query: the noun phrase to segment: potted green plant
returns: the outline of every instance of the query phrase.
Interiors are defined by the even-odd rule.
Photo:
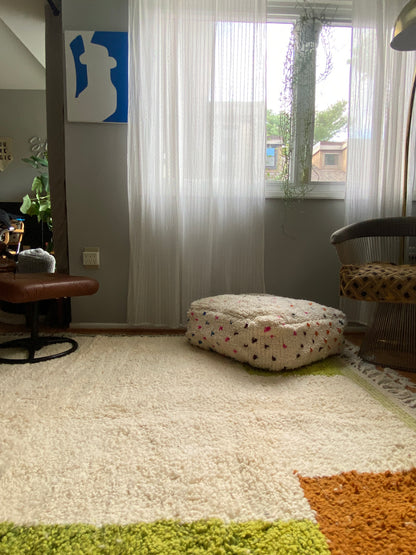
[[[37,156],[33,155],[29,158],[23,158],[22,161],[30,165],[38,171],[38,175],[34,177],[31,187],[31,193],[24,196],[22,204],[20,207],[20,212],[29,216],[36,216],[39,223],[45,224],[50,232],[52,232],[52,216],[48,169],[48,159],[47,152],[43,152],[42,156]],[[51,244],[47,245],[49,251]]]
[[[39,171],[39,175],[34,178],[31,186],[32,194],[28,194],[24,196],[20,211],[24,214],[37,217],[39,223],[42,222],[46,224],[49,230],[52,230],[52,219],[48,169],[48,162],[47,153],[42,157],[32,155],[30,158],[23,158],[23,162],[27,163]]]

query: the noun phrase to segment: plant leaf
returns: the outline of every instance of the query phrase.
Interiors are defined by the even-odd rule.
[[[23,198],[23,200],[20,210],[23,214],[27,214],[29,209],[32,203],[31,199],[30,199],[29,195],[25,195]]]
[[[43,187],[43,185],[42,180],[40,176],[36,176],[33,180],[32,185],[32,191],[36,193],[36,194],[41,193],[42,193]]]
[[[49,192],[49,178],[48,174],[42,174],[39,176],[43,187],[46,192]]]
[[[22,161],[28,164],[37,169],[41,168],[42,167],[48,167],[48,159],[43,157],[40,157],[33,155],[29,158],[22,158]]]
[[[48,200],[40,199],[39,206],[39,212],[43,212],[47,211],[50,207],[50,203]]]
[[[22,161],[30,165],[34,168],[38,168],[38,166],[36,160],[33,158],[36,158],[32,156],[31,158],[22,158]]]
[[[44,158],[41,158],[37,157],[37,162],[39,166],[48,167],[48,160]]]

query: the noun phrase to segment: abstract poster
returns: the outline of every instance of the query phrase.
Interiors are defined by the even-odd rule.
[[[65,31],[65,38],[67,109],[67,120],[71,122],[111,122],[126,123],[128,108],[128,41],[127,32],[89,31]]]

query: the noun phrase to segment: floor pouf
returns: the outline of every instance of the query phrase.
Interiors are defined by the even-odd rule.
[[[315,302],[268,295],[235,295],[227,294],[200,299],[193,302],[189,308],[186,337],[190,343],[206,350],[212,350],[259,368],[275,371],[300,367],[341,352],[344,344],[344,329],[345,315],[340,310],[324,306]]]

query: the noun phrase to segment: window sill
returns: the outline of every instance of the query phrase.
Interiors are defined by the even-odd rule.
[[[318,199],[334,199],[343,200],[345,196],[345,183],[337,182],[316,182],[311,184],[311,190],[306,194],[305,199],[311,200]],[[284,198],[284,194],[282,188],[282,183],[267,181],[265,189],[266,193],[266,199],[271,198]]]

